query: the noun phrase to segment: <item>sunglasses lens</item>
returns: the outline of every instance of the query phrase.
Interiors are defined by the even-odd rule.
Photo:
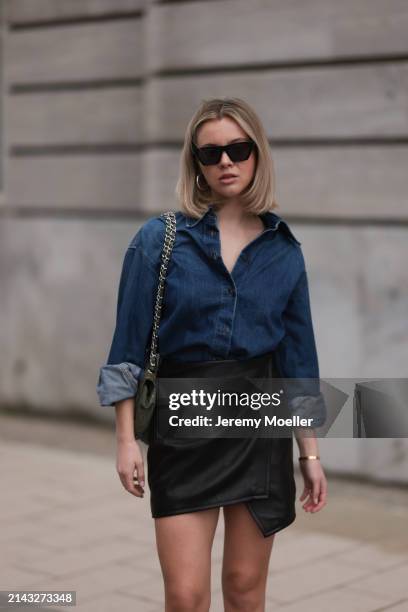
[[[240,142],[229,145],[228,154],[231,160],[235,162],[238,162],[247,160],[252,150],[252,142],[246,141],[244,142]]]
[[[198,150],[198,155],[199,159],[203,165],[210,165],[217,164],[221,157],[222,152],[220,148],[215,146],[209,147],[203,147]]]
[[[251,141],[244,141],[231,144],[226,147],[227,153],[232,162],[237,162],[244,161],[248,159],[251,153],[254,143]],[[196,151],[199,161],[204,165],[213,165],[218,164],[221,158],[224,147],[212,146],[207,147],[197,148]]]

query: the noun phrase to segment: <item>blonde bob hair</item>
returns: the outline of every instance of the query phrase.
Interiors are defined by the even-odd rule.
[[[192,142],[196,143],[197,129],[205,122],[212,119],[220,119],[226,116],[236,121],[247,134],[257,144],[254,150],[256,157],[256,165],[253,179],[240,195],[243,206],[247,212],[259,215],[278,207],[275,198],[275,178],[274,167],[269,143],[263,126],[257,114],[244,100],[234,97],[225,97],[203,100],[188,124],[186,131],[180,162],[180,173],[175,190],[179,205],[183,213],[192,218],[200,218],[206,211],[210,204],[216,206],[222,203],[223,199],[217,198],[208,185],[203,189],[199,189],[196,181],[201,172],[198,162],[193,155],[191,147]]]

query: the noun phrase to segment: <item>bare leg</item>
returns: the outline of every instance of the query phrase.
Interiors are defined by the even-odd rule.
[[[222,571],[222,583],[225,612],[265,612],[265,596],[269,562],[275,533],[265,538],[261,532],[245,503],[239,503],[224,507],[225,532],[223,566]]]
[[[156,539],[157,549],[163,575],[165,590],[165,612],[208,612],[210,608],[211,594],[211,553],[213,541],[218,521],[220,507],[155,519]]]

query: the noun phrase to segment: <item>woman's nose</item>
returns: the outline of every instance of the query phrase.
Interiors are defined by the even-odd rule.
[[[220,163],[225,164],[232,163],[232,161],[229,157],[226,151],[223,151],[221,156]]]

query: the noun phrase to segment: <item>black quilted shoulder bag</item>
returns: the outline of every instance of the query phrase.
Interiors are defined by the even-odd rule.
[[[152,432],[152,419],[156,405],[156,380],[160,357],[157,347],[158,343],[158,334],[165,287],[165,282],[167,271],[176,234],[176,215],[172,210],[159,215],[165,218],[166,226],[164,239],[161,256],[161,264],[154,312],[152,334],[149,362],[145,366],[144,372],[139,382],[135,399],[134,414],[134,428],[135,438],[149,444]]]

